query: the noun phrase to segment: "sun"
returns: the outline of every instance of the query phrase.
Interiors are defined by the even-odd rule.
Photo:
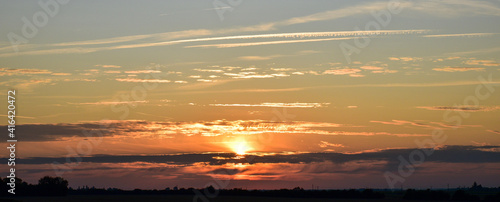
[[[238,142],[234,142],[232,146],[232,150],[238,155],[246,155],[249,150],[251,149],[246,141],[240,141]]]

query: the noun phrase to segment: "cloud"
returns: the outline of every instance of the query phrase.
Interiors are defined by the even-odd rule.
[[[458,0],[444,0],[442,1],[431,0],[427,1],[420,1],[411,3],[409,9],[420,12],[430,15],[442,17],[452,18],[456,18],[466,16],[475,16],[479,15],[494,16],[500,16],[500,9],[495,4],[485,1]]]
[[[500,51],[500,47],[496,47],[492,48],[488,48],[475,50],[469,51],[456,52],[448,53],[448,55],[483,55],[489,53],[499,52]]]
[[[100,51],[121,49],[162,46],[184,43],[220,40],[233,39],[244,39],[245,36],[213,37],[209,38],[188,39],[169,41],[174,39],[215,35],[250,32],[267,31],[275,30],[279,27],[315,22],[338,19],[358,15],[365,15],[374,10],[383,10],[387,8],[387,2],[373,2],[317,13],[305,16],[296,17],[284,20],[249,26],[239,27],[226,29],[212,30],[201,29],[152,34],[116,37],[112,38],[54,44],[44,46],[49,48],[58,47],[79,46],[74,48],[51,49],[45,50],[37,50],[15,53],[1,53],[0,57],[6,57],[24,55],[58,54],[69,53],[86,53]],[[455,1],[432,1],[404,2],[399,4],[400,7],[428,14],[453,16],[468,15],[488,15],[499,16],[499,8],[493,4],[481,1],[476,1],[459,0]],[[109,45],[107,44],[124,44],[105,47],[92,47],[86,48],[81,46]]]
[[[418,151],[421,149],[408,148],[406,149],[389,149],[350,154],[346,153],[312,153],[261,155],[247,155],[246,158],[252,158],[250,162],[243,158],[235,158],[237,154],[231,153],[190,154],[156,155],[98,155],[87,157],[81,157],[83,162],[98,163],[130,163],[137,162],[160,163],[168,162],[175,165],[192,165],[198,163],[206,163],[209,165],[224,165],[230,163],[238,164],[239,163],[248,164],[271,163],[304,163],[323,162],[327,161],[335,163],[340,163],[375,160],[378,161],[388,161],[387,167],[395,166],[393,169],[397,170],[397,166],[400,162],[397,156],[406,156],[416,150]],[[490,149],[500,149],[500,146],[454,146],[450,145],[434,149],[432,156],[426,156],[425,162],[471,163],[500,163],[500,153]],[[19,160],[19,164],[49,164],[53,162],[66,162],[65,157],[35,157],[31,158],[26,158]],[[2,160],[7,161],[4,157]]]
[[[319,51],[307,50],[303,50],[305,51],[300,51],[294,54],[282,55],[281,54],[266,56],[242,56],[237,58],[241,60],[257,61],[264,60],[268,60],[276,58],[285,57],[290,57],[306,55],[312,54],[319,53]],[[255,70],[257,69],[255,68],[245,68],[247,69],[242,69],[242,71]],[[271,70],[275,71],[279,71],[277,70],[271,67]],[[288,69],[286,68],[277,68],[280,69]]]
[[[116,81],[125,82],[142,83],[168,83],[172,82],[170,80],[156,79],[144,79],[128,78],[123,79],[117,78],[119,79],[115,79]]]
[[[443,68],[433,68],[434,71],[449,72],[458,72],[475,71],[484,71],[485,68],[469,67],[445,67]]]
[[[237,79],[248,79],[255,78],[259,79],[264,78],[273,78],[286,77],[290,76],[290,75],[283,73],[265,74],[258,74],[255,72],[249,72],[243,71],[245,72],[233,73],[224,73],[224,75],[229,76],[232,78]]]
[[[105,138],[103,142],[109,146],[107,152],[119,152],[128,146],[135,146],[139,149],[150,147],[154,149],[144,153],[180,151],[206,151],[203,149],[227,151],[229,149],[221,146],[220,141],[237,138],[261,138],[268,135],[278,135],[282,138],[292,137],[296,135],[308,135],[312,138],[320,138],[320,136],[389,136],[401,138],[412,137],[421,137],[430,136],[426,134],[412,134],[379,132],[339,131],[338,128],[352,128],[356,126],[325,122],[317,122],[295,121],[286,122],[259,120],[240,120],[230,121],[224,120],[189,122],[155,121],[132,120],[124,121],[115,121],[110,120],[98,122],[86,122],[55,124],[19,124],[15,130],[24,135],[19,139],[25,142],[45,142],[55,149],[44,153],[57,151],[56,147],[64,150],[65,145],[91,138],[89,135]],[[77,105],[134,105],[147,103],[147,101],[129,102],[107,102],[103,101],[92,103],[69,103]],[[175,146],[167,148],[159,147],[158,142],[164,139],[175,139]],[[216,142],[206,142],[198,145],[200,138],[209,137]],[[200,147],[186,150],[187,147],[191,147],[194,143]],[[114,144],[121,141],[120,145]],[[143,113],[140,115],[152,115]],[[157,116],[163,118],[169,117]]]
[[[226,29],[213,30],[201,29],[180,31],[141,35],[125,36],[93,40],[60,43],[49,45],[52,46],[84,46],[97,45],[121,43],[150,40],[151,41],[166,40],[213,35],[218,34],[225,34],[243,32],[248,32],[267,31],[274,30],[278,27],[311,22],[331,20],[355,15],[364,14],[370,11],[385,9],[388,4],[384,2],[375,2],[366,4],[353,6],[340,9],[323,12],[305,16],[292,18],[287,20],[256,25]],[[143,47],[161,45],[156,43],[147,43],[143,44],[135,44],[136,47]],[[64,49],[67,51],[73,51],[79,49]],[[92,50],[97,52],[98,49]],[[59,53],[63,51],[55,51]],[[134,46],[127,46],[129,47],[135,47]]]
[[[363,77],[363,75],[357,74],[362,71],[360,69],[350,68],[344,68],[342,69],[332,69],[324,71],[323,74],[343,75],[350,75],[352,77]]]
[[[391,74],[396,73],[399,71],[397,70],[393,70],[386,69],[382,70],[377,70],[371,71],[371,73],[378,74]]]
[[[134,70],[132,71],[125,71],[125,73],[130,74],[146,74],[157,73],[161,73],[161,71],[157,70]]]
[[[397,126],[406,125],[410,125],[427,128],[437,128],[437,127],[429,125],[430,124],[425,124],[420,122],[416,122],[401,120],[394,120],[390,121],[369,121],[375,123],[379,123],[389,125],[399,125]]]
[[[40,85],[49,85],[54,84],[52,79],[33,79],[31,80],[17,84],[16,87],[18,88],[27,90],[37,86]]]
[[[324,133],[329,133],[316,128],[331,128],[340,127],[340,124],[320,122],[279,122],[259,120],[242,120],[230,121],[222,120],[198,122],[156,122],[137,120],[130,120],[126,121],[114,121],[86,122],[59,124],[22,124],[16,125],[16,130],[23,134],[22,141],[45,141],[64,140],[69,137],[86,137],[82,131],[92,131],[100,133],[106,136],[119,136],[137,138],[142,138],[146,141],[147,138],[151,138],[156,139],[163,136],[195,136],[193,135],[204,136],[239,135],[251,135],[269,133],[288,133],[292,134],[301,133],[307,134]],[[149,103],[145,101],[125,102],[119,101],[85,103],[69,103],[79,105],[125,105],[141,103]]]
[[[385,88],[390,87],[434,87],[455,86],[460,86],[477,85],[488,84],[496,86],[496,85],[500,84],[500,81],[496,81],[488,82],[482,83],[484,82],[473,80],[475,81],[458,81],[454,82],[432,83],[399,83],[377,84],[360,84],[346,85],[328,86],[324,86],[320,88],[342,88],[363,87],[381,87]]]
[[[485,112],[494,111],[500,109],[500,106],[418,106],[420,107],[415,107],[417,108],[430,110],[447,111],[459,111],[478,112]]]
[[[331,103],[261,103],[259,104],[211,104],[208,106],[225,107],[268,107],[287,108],[316,108],[325,107]]]
[[[216,44],[202,45],[185,46],[187,47],[185,48],[207,48],[211,47],[220,48],[229,48],[242,47],[255,46],[268,45],[287,44],[296,43],[317,42],[325,41],[340,40],[344,40],[353,39],[351,38],[328,38],[324,39],[310,39],[296,40],[276,41],[259,42],[239,43]]]
[[[117,65],[105,65],[99,64],[94,66],[97,66],[95,67],[109,68],[121,68],[121,66]]]
[[[120,45],[105,47],[100,47],[84,48],[86,47],[56,49],[38,50],[29,51],[14,53],[1,53],[0,57],[6,57],[24,55],[64,54],[73,53],[87,53],[99,51],[113,50],[163,46],[174,45],[186,43],[201,42],[225,40],[246,39],[277,38],[294,38],[315,37],[338,36],[374,36],[381,35],[404,34],[419,34],[428,32],[428,30],[380,30],[376,31],[355,31],[333,32],[314,32],[292,33],[265,34],[253,35],[241,35],[217,37],[198,38],[178,40],[143,43]],[[261,45],[292,43],[315,42],[322,41],[351,39],[353,37],[344,37],[342,38],[310,39],[297,40],[277,41],[260,42],[250,43],[219,44],[211,45],[202,45],[186,46],[190,48],[195,47],[215,47],[224,48],[237,47]],[[207,34],[199,34],[202,35],[208,35],[218,33],[217,31],[207,31]],[[233,31],[226,31],[221,31],[230,33]],[[181,35],[176,38],[182,37]]]
[[[104,101],[100,102],[96,102],[78,103],[70,103],[68,104],[85,105],[115,105],[126,104],[130,105],[140,103],[148,103],[148,101]]]
[[[298,17],[293,18],[275,23],[278,25],[287,25],[285,26],[291,25],[307,23],[313,22],[330,20],[342,18],[355,15],[365,14],[370,12],[374,10],[382,10],[387,8],[387,2],[369,2],[371,3],[362,4],[348,7],[335,10],[333,10],[317,13],[310,15]]]
[[[255,61],[264,60],[269,60],[274,58],[276,57],[270,56],[240,56],[242,57],[238,57],[238,59],[243,60]]]
[[[186,48],[207,48],[211,47],[220,48],[228,48],[241,47],[252,46],[269,45],[284,44],[297,43],[316,42],[338,40],[348,40],[358,36],[368,36],[391,35],[399,35],[416,34],[420,34],[428,32],[428,30],[381,30],[377,31],[355,31],[333,32],[318,32],[296,33],[265,34],[263,35],[255,35],[233,36],[229,38],[218,37],[217,40],[240,38],[241,39],[271,38],[299,38],[322,37],[341,37],[339,38],[308,39],[292,40],[271,41],[261,42],[237,43],[216,44],[186,46]]]
[[[197,68],[199,69],[193,69],[194,71],[205,72],[221,73],[225,72],[223,71],[225,70],[217,69],[201,69]]]
[[[410,62],[421,61],[424,59],[420,57],[389,57],[389,60],[396,61]]]
[[[402,133],[398,133],[378,132],[360,132],[342,131],[335,131],[331,132],[326,132],[320,133],[324,135],[343,136],[385,136],[404,137],[427,137],[431,135],[426,134],[416,134]]]
[[[470,33],[466,34],[447,34],[429,35],[423,35],[422,37],[434,38],[451,37],[465,37],[469,38],[474,37],[480,37],[491,36],[496,34],[498,33]]]
[[[493,67],[500,66],[500,64],[493,60],[468,60],[464,62],[464,64],[471,65],[475,65],[486,66]]]
[[[69,76],[73,74],[69,73],[53,73],[50,75],[59,76]]]
[[[21,119],[38,119],[36,117],[22,116],[15,116],[16,119],[20,118]],[[0,115],[0,117],[7,117],[10,115]]]
[[[328,143],[330,142],[324,141],[320,141],[320,142],[319,146],[323,148],[332,147],[345,147],[344,145],[340,144]]]
[[[361,66],[360,69],[369,70],[383,70],[386,68],[382,67],[370,66]]]
[[[38,69],[16,69],[0,68],[0,76],[4,76],[21,75],[28,75],[47,74],[51,74],[54,72],[48,71],[50,70]]]
[[[496,134],[500,135],[500,131],[494,130],[487,130],[487,132],[495,133]]]
[[[475,128],[480,127],[484,127],[481,125],[453,125],[445,123],[439,122],[431,122],[422,120],[414,121],[397,120],[394,120],[390,121],[369,121],[373,123],[378,123],[388,125],[404,126],[408,125],[431,129],[439,129],[443,130],[448,128],[449,129],[466,128],[466,127],[470,128],[471,127]]]
[[[120,71],[115,71],[112,70],[108,71],[104,71],[104,73],[109,74],[118,74],[122,72]]]
[[[92,82],[96,82],[98,80],[94,79],[87,79],[79,78],[75,78],[73,79],[64,79],[63,81],[67,82],[76,81]]]

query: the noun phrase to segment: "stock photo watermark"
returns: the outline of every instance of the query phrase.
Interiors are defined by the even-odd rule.
[[[11,194],[15,194],[16,184],[16,152],[17,136],[16,138],[17,133],[15,132],[16,128],[16,104],[15,106],[16,98],[16,90],[9,90],[7,93],[7,100],[8,104],[7,109],[8,126],[7,130],[8,137],[7,142],[8,146],[7,149],[9,152],[9,156],[7,164],[9,169],[8,170],[9,175],[7,177],[8,181],[7,185],[9,187],[7,191]]]
[[[41,28],[45,27],[49,23],[50,19],[54,17],[59,14],[62,5],[66,4],[71,0],[39,0],[38,4],[41,10],[40,10],[33,14],[31,18],[28,18],[24,16],[21,18],[22,24],[20,35],[14,32],[10,32],[6,35],[12,47],[16,53],[19,52],[19,45],[25,44],[29,43],[29,39],[34,38],[38,33]]]
[[[67,154],[64,163],[56,162],[52,162],[52,167],[59,178],[66,172],[70,172],[82,162],[82,157],[91,155],[94,148],[101,144],[104,135],[103,130],[111,134],[114,130],[112,123],[109,119],[105,118],[99,121],[99,129],[83,130],[82,134],[87,138],[78,142],[75,149],[70,146],[66,146]],[[135,108],[138,106],[134,102],[146,100],[148,91],[151,91],[158,87],[159,84],[154,82],[149,83],[147,82],[143,82],[138,85],[134,86],[128,93],[120,94],[120,98],[113,101],[114,104],[111,105],[111,111],[115,113],[121,113],[119,120],[124,120],[130,115],[130,110]],[[160,79],[161,77],[153,72],[144,76],[144,79]],[[155,70],[154,72],[160,71],[160,65],[156,65],[153,67],[148,67],[147,70]]]
[[[431,137],[423,140],[415,140],[415,143],[419,148],[414,150],[405,158],[402,154],[397,157],[399,162],[398,166],[397,173],[387,171],[383,174],[390,189],[394,189],[396,184],[403,184],[409,176],[410,177],[415,171],[415,167],[424,163],[427,157],[431,156],[434,152],[437,146],[444,143],[448,139],[448,135],[444,133],[443,129],[439,128],[435,128],[431,133]],[[474,94],[466,97],[461,105],[454,104],[454,107],[460,106],[479,107],[481,102],[490,98],[495,91],[495,87],[499,87],[500,84],[494,84],[492,74],[489,74],[487,78],[480,76],[477,78],[480,84],[476,86]],[[459,111],[447,110],[443,115],[443,120],[447,123],[451,124],[453,129],[455,130],[462,125],[463,120],[470,117],[470,113],[463,111]]]
[[[243,2],[243,0],[215,0],[212,2],[213,8],[217,14],[220,20],[220,21],[224,21],[226,13],[229,11],[229,12],[233,12],[234,11],[236,7],[240,6]]]
[[[396,15],[402,12],[403,8],[400,0],[392,0],[388,2],[386,9],[378,11],[374,11],[370,12],[374,19],[366,23],[363,30],[361,30],[358,26],[354,27],[355,32],[356,31],[379,31],[383,29],[381,28],[385,28],[391,23],[393,15]],[[350,64],[351,62],[351,56],[353,53],[357,54],[361,53],[362,49],[368,47],[371,42],[371,39],[369,35],[362,35],[360,36],[355,36],[353,40],[353,44],[345,42],[340,42],[339,46],[346,60]]]

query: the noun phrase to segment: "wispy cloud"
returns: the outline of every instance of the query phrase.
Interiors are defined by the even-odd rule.
[[[444,123],[438,122],[433,122],[420,120],[416,121],[396,120],[393,120],[389,121],[369,121],[373,123],[378,123],[387,125],[404,126],[414,126],[424,128],[434,129],[441,128],[439,129],[451,128],[456,129],[456,128],[477,127],[483,127],[480,125],[452,125]]]
[[[186,46],[186,48],[208,48],[212,47],[217,48],[224,48],[245,47],[250,46],[271,45],[284,44],[299,43],[318,42],[325,41],[344,40],[348,40],[352,39],[357,36],[381,36],[385,35],[408,34],[420,34],[428,32],[430,30],[382,30],[378,31],[355,31],[333,32],[319,32],[297,33],[266,34],[264,35],[248,35],[241,39],[269,38],[298,38],[321,37],[341,37],[339,38],[333,38],[311,39],[289,40],[271,41],[259,42],[237,43],[214,44],[202,45],[198,45]]]
[[[343,75],[348,75],[352,77],[355,77],[364,76],[359,74],[362,70],[354,68],[343,68],[339,69],[330,69],[323,72],[323,74]]]
[[[142,83],[168,83],[172,82],[170,80],[156,79],[141,79],[131,78],[127,78],[121,79],[123,78],[117,78],[116,81],[125,82]]]
[[[472,60],[468,60],[464,62],[464,64],[471,65],[476,65],[492,67],[500,66],[500,64],[493,60],[480,60],[474,59]]]
[[[52,74],[53,72],[43,69],[14,69],[4,68],[0,68],[0,76],[4,76],[19,75],[27,75],[44,74]]]
[[[100,65],[95,65],[96,67],[109,68],[121,68],[121,66],[117,65],[106,65],[98,64]]]
[[[494,133],[500,135],[500,131],[494,130],[486,130],[489,132]]]
[[[428,0],[426,1],[416,1],[411,3],[407,9],[409,9],[420,12],[430,15],[442,17],[453,18],[467,16],[475,16],[479,15],[494,16],[500,16],[500,8],[495,4],[485,1],[461,0],[444,0],[440,1],[434,0]]]
[[[268,107],[287,108],[316,108],[325,107],[329,105],[331,103],[262,103],[258,104],[210,104],[210,106],[225,107]]]
[[[275,30],[280,27],[315,22],[332,20],[359,15],[365,15],[374,10],[382,10],[387,8],[387,2],[370,2],[333,10],[288,19],[280,21],[266,23],[255,25],[215,30],[200,29],[151,34],[115,37],[111,38],[82,41],[72,42],[67,42],[40,46],[48,49],[42,50],[37,46],[38,50],[34,48],[28,51],[16,53],[1,53],[0,57],[6,57],[22,55],[64,54],[73,53],[86,53],[99,51],[160,46],[171,45],[183,43],[237,39],[264,38],[274,37],[270,35],[266,36],[261,35],[257,35],[249,37],[244,35],[238,36],[220,37],[200,38],[177,40],[176,39],[219,35],[249,32],[258,32]],[[498,16],[500,9],[495,5],[491,3],[483,1],[455,0],[457,1],[431,1],[403,2],[398,6],[411,10],[433,15],[457,16],[464,15],[487,15]],[[97,45],[112,45],[105,47],[83,47],[86,46],[95,46]],[[311,42],[318,40],[328,40],[326,39],[313,39],[308,41]],[[475,35],[487,34],[490,33],[475,33]],[[57,47],[70,47],[68,48],[57,49]],[[279,37],[289,37],[289,34]],[[306,42],[297,39],[296,42]],[[284,41],[274,43],[277,44],[284,43]],[[233,47],[229,45],[219,47]],[[428,37],[438,37],[438,35],[430,36]],[[267,45],[264,42],[260,45]],[[326,35],[321,36],[326,38]],[[248,43],[243,46],[248,46]],[[454,36],[449,34],[447,36]]]
[[[146,74],[157,73],[161,73],[161,71],[157,70],[133,70],[131,71],[125,71],[125,73],[130,74]]]
[[[370,66],[364,66],[360,67],[361,69],[368,70],[381,70],[386,69],[384,67]]]
[[[389,57],[389,60],[396,61],[410,62],[421,61],[424,59],[420,57]]]
[[[245,47],[252,46],[271,45],[284,44],[301,43],[316,42],[327,41],[340,40],[344,40],[353,39],[351,38],[329,38],[325,39],[307,39],[299,40],[273,41],[259,42],[239,43],[234,43],[218,44],[202,45],[186,46],[186,48],[208,48],[212,47],[219,48],[226,48]]]
[[[323,148],[332,147],[345,147],[344,145],[340,144],[330,143],[326,141],[320,141],[320,142],[319,146]]]
[[[476,71],[484,71],[485,68],[469,67],[444,67],[442,68],[433,68],[434,71],[449,72],[459,72]]]
[[[341,88],[346,87],[344,88],[353,87],[405,87],[435,87],[456,86],[478,85],[485,84],[479,81],[455,81],[457,82],[453,82],[431,83],[399,83],[377,84],[362,84],[346,85],[328,86],[324,86],[324,88]],[[486,82],[486,84],[490,84],[494,85],[496,84],[500,84],[500,81],[494,81],[490,82]]]
[[[489,48],[474,50],[467,51],[455,52],[448,53],[447,55],[480,55],[490,53],[498,52],[500,51],[500,47],[492,47],[494,48]]]
[[[331,32],[311,32],[289,33],[266,34],[250,35],[241,35],[217,37],[200,38],[166,41],[119,45],[104,47],[92,47],[86,48],[82,47],[74,48],[50,49],[44,50],[35,50],[16,53],[1,53],[0,57],[6,57],[22,55],[33,55],[56,54],[81,53],[87,53],[99,51],[137,48],[165,46],[187,43],[214,41],[224,40],[247,39],[278,38],[300,38],[323,37],[343,37],[341,38],[306,39],[298,40],[272,41],[249,43],[220,44],[210,45],[202,45],[186,46],[189,47],[213,47],[224,48],[263,45],[281,44],[290,43],[296,43],[313,42],[335,40],[344,40],[353,38],[343,36],[375,36],[384,35],[407,34],[420,34],[428,32],[430,30],[379,30],[377,31],[353,31]],[[203,36],[217,33],[219,32],[207,31],[199,35]]]
[[[238,73],[224,73],[224,75],[229,76],[232,78],[237,79],[247,79],[258,78],[256,79],[269,78],[286,77],[290,76],[290,75],[283,73],[264,74],[258,74],[255,72],[240,72]]]
[[[52,79],[34,79],[21,83],[20,83],[15,86],[20,89],[30,90],[34,87],[41,85],[49,85],[53,84],[54,80]]]
[[[459,111],[478,112],[485,112],[499,110],[500,108],[500,106],[418,106],[420,107],[415,107],[417,108],[430,110],[449,111]]]
[[[465,34],[446,34],[428,35],[423,35],[422,37],[434,38],[451,37],[465,37],[469,38],[476,37],[481,37],[492,36],[498,33],[467,33]]]
[[[141,104],[148,103],[148,101],[102,101],[100,102],[96,102],[78,103],[70,103],[68,104],[83,105],[113,105],[130,104]]]
[[[391,121],[370,121],[370,122],[383,124],[388,125],[395,125],[399,126],[408,125],[420,127],[425,128],[429,128],[433,129],[438,128],[440,128],[434,125],[429,124],[431,123],[425,123],[412,121],[400,120],[393,120]],[[437,125],[439,125],[438,123]]]

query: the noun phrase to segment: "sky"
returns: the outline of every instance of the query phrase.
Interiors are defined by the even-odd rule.
[[[17,176],[31,183],[46,175],[64,177],[72,187],[84,186],[155,189],[178,186],[199,188],[214,185],[221,188],[271,189],[318,186],[325,189],[411,187],[416,188],[469,186],[475,181],[485,186],[498,187],[500,179],[500,19],[500,0],[347,1],[249,0],[164,1],[154,0],[70,1],[40,0],[36,1],[4,1],[0,3],[0,96],[7,97],[7,90],[16,90]],[[7,116],[5,108],[0,116],[2,128],[7,128]],[[6,176],[9,167],[2,163],[0,169]],[[9,154],[6,150],[0,156],[6,163]]]

